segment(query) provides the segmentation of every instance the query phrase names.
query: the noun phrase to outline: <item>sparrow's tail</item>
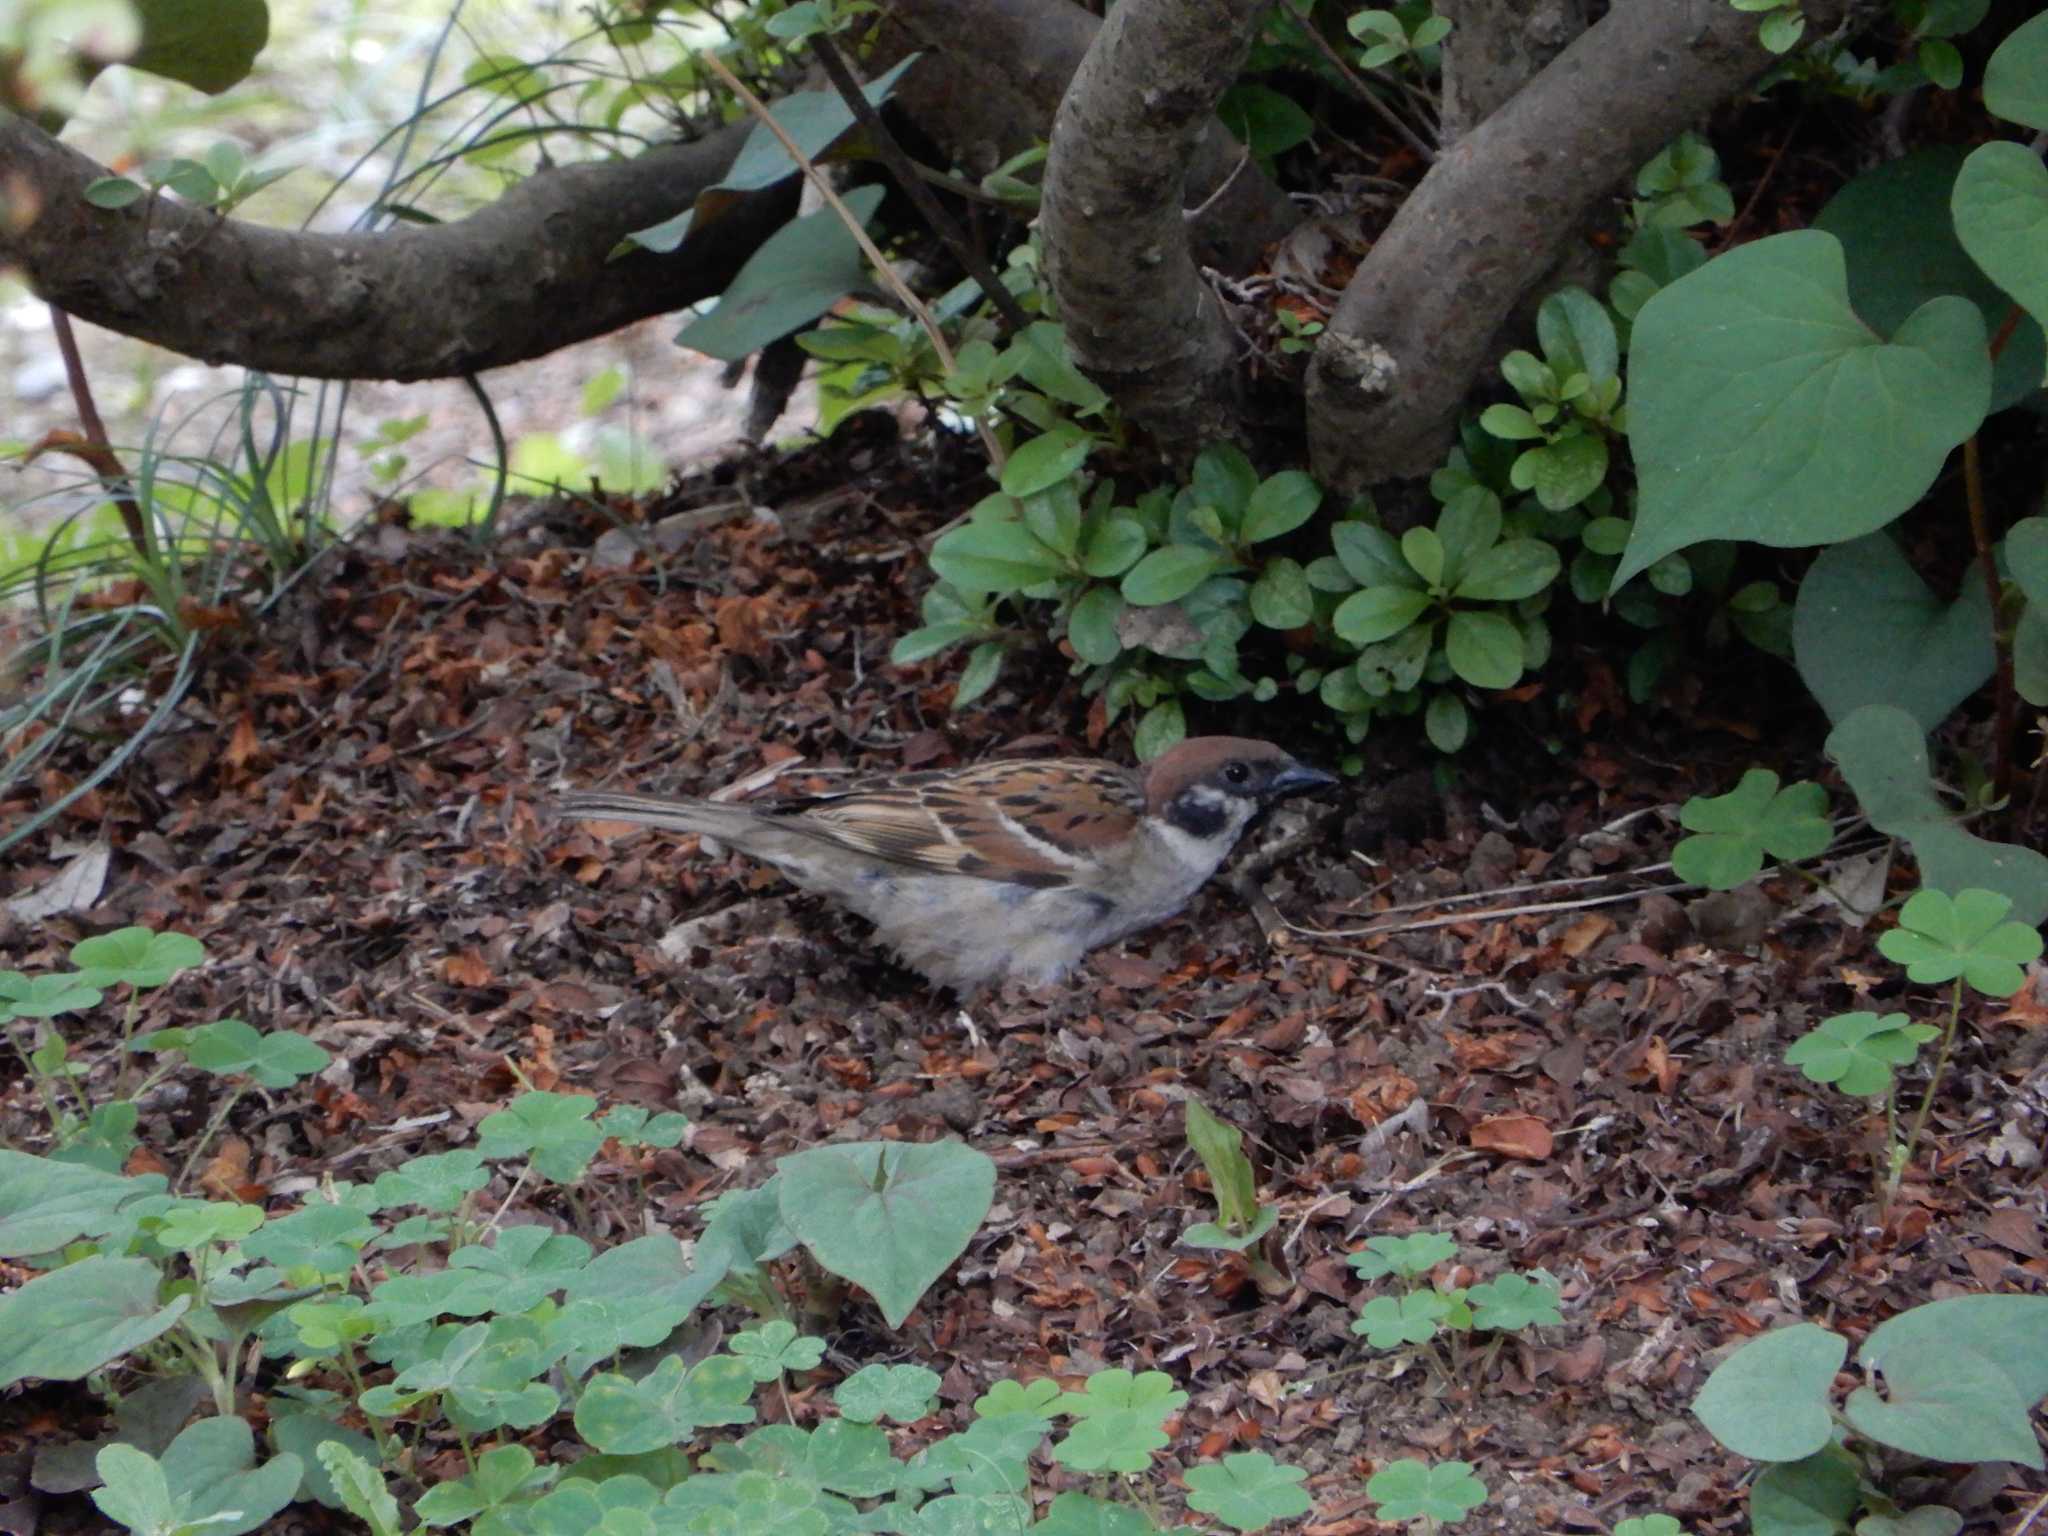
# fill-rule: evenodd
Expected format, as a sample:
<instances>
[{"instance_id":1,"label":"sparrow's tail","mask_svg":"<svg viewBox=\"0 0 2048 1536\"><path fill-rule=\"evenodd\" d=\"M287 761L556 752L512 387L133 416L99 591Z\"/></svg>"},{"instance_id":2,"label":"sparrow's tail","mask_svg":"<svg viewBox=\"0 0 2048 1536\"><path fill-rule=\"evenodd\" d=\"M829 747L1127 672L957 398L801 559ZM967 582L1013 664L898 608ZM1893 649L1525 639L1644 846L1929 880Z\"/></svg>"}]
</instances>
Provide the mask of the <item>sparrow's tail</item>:
<instances>
[{"instance_id":1,"label":"sparrow's tail","mask_svg":"<svg viewBox=\"0 0 2048 1536\"><path fill-rule=\"evenodd\" d=\"M731 841L743 839L748 830L760 828L759 813L744 807L697 799L675 799L618 791L593 790L569 792L557 801L559 813L568 818L626 822Z\"/></svg>"}]
</instances>

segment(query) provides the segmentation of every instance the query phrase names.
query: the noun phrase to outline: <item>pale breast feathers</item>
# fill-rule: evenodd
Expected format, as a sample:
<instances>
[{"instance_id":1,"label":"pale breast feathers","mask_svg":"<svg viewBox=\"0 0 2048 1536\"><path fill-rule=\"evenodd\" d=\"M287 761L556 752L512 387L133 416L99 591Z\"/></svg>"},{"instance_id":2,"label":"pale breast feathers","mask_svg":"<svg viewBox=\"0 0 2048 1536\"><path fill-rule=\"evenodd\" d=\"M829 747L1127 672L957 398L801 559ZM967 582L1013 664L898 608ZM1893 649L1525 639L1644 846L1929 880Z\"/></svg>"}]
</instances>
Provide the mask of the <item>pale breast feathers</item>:
<instances>
[{"instance_id":1,"label":"pale breast feathers","mask_svg":"<svg viewBox=\"0 0 2048 1536\"><path fill-rule=\"evenodd\" d=\"M764 810L806 827L826 839L912 869L1042 886L1065 884L1095 850L1132 835L1144 807L1132 775L1114 766L1082 760L996 762L949 774L910 774Z\"/></svg>"}]
</instances>

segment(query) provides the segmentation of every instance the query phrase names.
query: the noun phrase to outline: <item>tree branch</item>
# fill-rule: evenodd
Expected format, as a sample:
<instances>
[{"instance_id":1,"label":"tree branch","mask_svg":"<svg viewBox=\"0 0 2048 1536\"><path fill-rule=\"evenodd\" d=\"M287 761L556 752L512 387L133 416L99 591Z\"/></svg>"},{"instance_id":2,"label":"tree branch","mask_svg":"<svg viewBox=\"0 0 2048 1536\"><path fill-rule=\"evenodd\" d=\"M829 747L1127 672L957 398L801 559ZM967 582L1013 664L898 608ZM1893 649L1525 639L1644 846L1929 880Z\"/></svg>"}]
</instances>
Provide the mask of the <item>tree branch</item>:
<instances>
[{"instance_id":1,"label":"tree branch","mask_svg":"<svg viewBox=\"0 0 2048 1536\"><path fill-rule=\"evenodd\" d=\"M1632 0L1615 6L1520 91L1441 156L1357 271L1317 347L1309 375L1307 410L1314 473L1334 491L1351 492L1380 481L1423 473L1438 462L1497 327L1602 199L1677 133L1732 95L1774 60L1756 40L1757 17L1718 0Z\"/></svg>"},{"instance_id":2,"label":"tree branch","mask_svg":"<svg viewBox=\"0 0 2048 1536\"><path fill-rule=\"evenodd\" d=\"M614 262L605 258L622 236L686 208L727 169L749 125L739 125L698 143L663 147L636 159L544 169L467 218L437 226L403 226L374 233L323 234L278 230L216 215L160 197L113 212L85 203L82 189L105 170L17 116L0 114L0 263L18 267L37 294L82 319L199 359L295 376L413 380L462 374L522 361L720 292L759 243L791 215L795 191L744 199L669 256L638 252Z\"/></svg>"},{"instance_id":3,"label":"tree branch","mask_svg":"<svg viewBox=\"0 0 2048 1536\"><path fill-rule=\"evenodd\" d=\"M1230 327L1191 255L1182 205L1188 167L1221 95L1241 68L1264 12L1239 0L1121 0L1105 20L1060 105L1051 142L1040 222L1049 278L1075 359L1171 456L1189 456L1206 441L1242 432L1241 383Z\"/></svg>"},{"instance_id":4,"label":"tree branch","mask_svg":"<svg viewBox=\"0 0 2048 1536\"><path fill-rule=\"evenodd\" d=\"M1436 10L1454 24L1442 45L1441 143L1453 144L1517 92L1589 25L1590 0L1440 0Z\"/></svg>"},{"instance_id":5,"label":"tree branch","mask_svg":"<svg viewBox=\"0 0 2048 1536\"><path fill-rule=\"evenodd\" d=\"M1056 110L1104 23L1072 0L884 0L889 22L871 62L882 66L920 48L931 54L901 82L891 101L974 175L982 175L1050 133ZM1238 275L1254 270L1263 250L1301 222L1290 200L1255 166L1243 164L1242 149L1219 122L1207 120L1187 169L1184 207L1203 209L1186 234L1196 263Z\"/></svg>"}]
</instances>

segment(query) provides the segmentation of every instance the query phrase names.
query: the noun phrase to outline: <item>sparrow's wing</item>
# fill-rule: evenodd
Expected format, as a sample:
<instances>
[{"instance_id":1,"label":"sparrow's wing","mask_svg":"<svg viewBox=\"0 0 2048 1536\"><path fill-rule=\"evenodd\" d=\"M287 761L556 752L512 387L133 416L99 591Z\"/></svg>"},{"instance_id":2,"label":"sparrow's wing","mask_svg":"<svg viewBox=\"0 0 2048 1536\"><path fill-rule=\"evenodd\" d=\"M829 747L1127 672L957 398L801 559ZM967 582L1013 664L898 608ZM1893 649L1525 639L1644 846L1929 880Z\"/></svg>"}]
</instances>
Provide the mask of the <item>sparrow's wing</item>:
<instances>
[{"instance_id":1,"label":"sparrow's wing","mask_svg":"<svg viewBox=\"0 0 2048 1536\"><path fill-rule=\"evenodd\" d=\"M1133 834L1144 806L1133 775L1115 765L1085 760L992 762L959 771L906 774L775 809L828 840L920 871L971 876L1042 887L1065 885L1091 866L1098 851Z\"/></svg>"}]
</instances>

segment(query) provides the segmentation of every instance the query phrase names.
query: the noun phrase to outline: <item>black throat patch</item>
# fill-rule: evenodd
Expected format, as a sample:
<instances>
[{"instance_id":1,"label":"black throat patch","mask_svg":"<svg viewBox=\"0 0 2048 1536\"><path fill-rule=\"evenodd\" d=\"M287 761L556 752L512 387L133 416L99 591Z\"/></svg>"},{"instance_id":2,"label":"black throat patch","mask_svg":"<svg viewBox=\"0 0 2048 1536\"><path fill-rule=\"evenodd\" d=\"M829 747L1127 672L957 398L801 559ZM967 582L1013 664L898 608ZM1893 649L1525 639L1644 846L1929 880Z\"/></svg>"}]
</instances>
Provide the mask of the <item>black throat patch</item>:
<instances>
[{"instance_id":1,"label":"black throat patch","mask_svg":"<svg viewBox=\"0 0 2048 1536\"><path fill-rule=\"evenodd\" d=\"M1198 839L1209 839L1223 831L1231 818L1222 796L1212 788L1197 786L1180 792L1168 805L1165 819L1178 829Z\"/></svg>"}]
</instances>

